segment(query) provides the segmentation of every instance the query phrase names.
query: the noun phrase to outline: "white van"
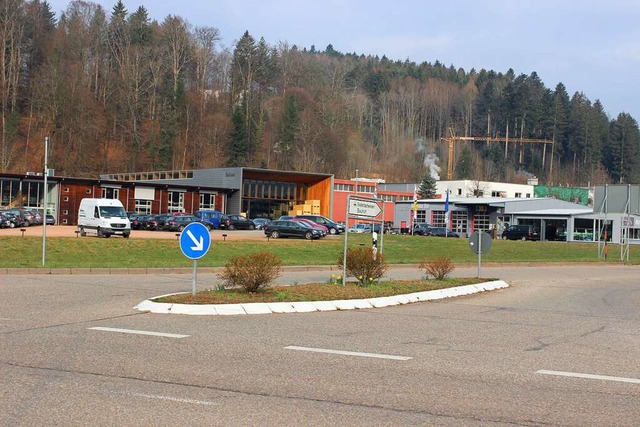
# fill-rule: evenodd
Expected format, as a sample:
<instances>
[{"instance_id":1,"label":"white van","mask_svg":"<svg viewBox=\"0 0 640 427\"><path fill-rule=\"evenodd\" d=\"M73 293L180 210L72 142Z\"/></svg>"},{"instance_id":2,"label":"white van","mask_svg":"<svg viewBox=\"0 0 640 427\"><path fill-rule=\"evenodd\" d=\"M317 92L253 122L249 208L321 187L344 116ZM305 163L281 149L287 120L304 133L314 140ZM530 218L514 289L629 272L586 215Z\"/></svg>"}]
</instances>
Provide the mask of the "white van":
<instances>
[{"instance_id":1,"label":"white van","mask_svg":"<svg viewBox=\"0 0 640 427\"><path fill-rule=\"evenodd\" d=\"M124 207L120 201L116 199L107 199L85 198L81 200L78 216L78 228L81 236L86 236L87 232L95 233L99 237L109 237L112 235L121 235L125 238L130 237L131 227L130 222L126 214Z\"/></svg>"}]
</instances>

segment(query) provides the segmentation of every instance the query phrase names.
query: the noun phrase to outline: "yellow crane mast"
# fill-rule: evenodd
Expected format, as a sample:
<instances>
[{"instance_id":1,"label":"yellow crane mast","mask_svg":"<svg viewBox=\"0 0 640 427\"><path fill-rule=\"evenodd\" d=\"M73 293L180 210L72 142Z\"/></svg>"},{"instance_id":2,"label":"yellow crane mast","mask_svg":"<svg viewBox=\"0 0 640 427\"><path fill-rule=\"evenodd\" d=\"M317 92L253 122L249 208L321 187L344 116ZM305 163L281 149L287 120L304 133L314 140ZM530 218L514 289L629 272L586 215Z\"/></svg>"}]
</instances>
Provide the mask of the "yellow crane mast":
<instances>
[{"instance_id":1,"label":"yellow crane mast","mask_svg":"<svg viewBox=\"0 0 640 427\"><path fill-rule=\"evenodd\" d=\"M507 130L507 137L488 137L466 136L456 136L453 130L453 128L449 127L449 136L440 138L441 140L448 143L447 177L448 180L453 179L453 166L455 142L471 141L492 143L491 142L505 142L505 158L507 157L508 151L508 146L509 142L518 142L523 144L528 143L538 143L543 145L542 168L544 169L545 164L546 150L547 144L553 144L552 140L541 139L523 138L509 139ZM522 161L522 152L521 157L520 161Z\"/></svg>"}]
</instances>

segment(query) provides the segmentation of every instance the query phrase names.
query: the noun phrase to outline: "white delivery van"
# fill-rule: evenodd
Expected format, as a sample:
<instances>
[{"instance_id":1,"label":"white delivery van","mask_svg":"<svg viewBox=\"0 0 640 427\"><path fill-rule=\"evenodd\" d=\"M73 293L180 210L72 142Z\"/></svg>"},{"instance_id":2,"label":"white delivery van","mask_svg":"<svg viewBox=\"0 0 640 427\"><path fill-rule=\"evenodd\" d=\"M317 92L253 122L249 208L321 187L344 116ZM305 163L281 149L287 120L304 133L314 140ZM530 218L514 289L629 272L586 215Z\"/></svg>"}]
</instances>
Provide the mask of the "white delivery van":
<instances>
[{"instance_id":1,"label":"white delivery van","mask_svg":"<svg viewBox=\"0 0 640 427\"><path fill-rule=\"evenodd\" d=\"M130 237L131 229L131 225L124 208L121 202L116 199L107 199L85 198L81 200L78 215L78 228L81 236L86 236L87 232L94 233L99 237L109 237L112 235L121 235L126 238Z\"/></svg>"}]
</instances>

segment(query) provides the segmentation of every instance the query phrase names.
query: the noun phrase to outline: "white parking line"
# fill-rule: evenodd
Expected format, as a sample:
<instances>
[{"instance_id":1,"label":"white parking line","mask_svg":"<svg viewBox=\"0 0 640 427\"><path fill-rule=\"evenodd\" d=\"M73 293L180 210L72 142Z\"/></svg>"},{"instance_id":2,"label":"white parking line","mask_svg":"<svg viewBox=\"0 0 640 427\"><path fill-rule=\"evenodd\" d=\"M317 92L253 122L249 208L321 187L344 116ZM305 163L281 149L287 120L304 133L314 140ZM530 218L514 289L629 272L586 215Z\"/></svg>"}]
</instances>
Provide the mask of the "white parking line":
<instances>
[{"instance_id":1,"label":"white parking line","mask_svg":"<svg viewBox=\"0 0 640 427\"><path fill-rule=\"evenodd\" d=\"M191 336L189 335L173 334L148 331L136 330L125 329L102 327L91 327L90 330L94 330L111 332L115 332L133 334L146 335L163 337L174 338L185 338Z\"/></svg>"},{"instance_id":2,"label":"white parking line","mask_svg":"<svg viewBox=\"0 0 640 427\"><path fill-rule=\"evenodd\" d=\"M344 355L353 356L375 358L388 359L405 361L413 359L411 357L390 355L371 353L355 352L335 350L328 349L314 348L303 347L293 346L286 346L285 349L314 352Z\"/></svg>"},{"instance_id":3,"label":"white parking line","mask_svg":"<svg viewBox=\"0 0 640 427\"><path fill-rule=\"evenodd\" d=\"M535 372L539 374L549 375L569 377L600 380L610 381L625 382L629 383L640 384L640 379L620 377L609 376L590 374L558 371L542 370Z\"/></svg>"}]
</instances>

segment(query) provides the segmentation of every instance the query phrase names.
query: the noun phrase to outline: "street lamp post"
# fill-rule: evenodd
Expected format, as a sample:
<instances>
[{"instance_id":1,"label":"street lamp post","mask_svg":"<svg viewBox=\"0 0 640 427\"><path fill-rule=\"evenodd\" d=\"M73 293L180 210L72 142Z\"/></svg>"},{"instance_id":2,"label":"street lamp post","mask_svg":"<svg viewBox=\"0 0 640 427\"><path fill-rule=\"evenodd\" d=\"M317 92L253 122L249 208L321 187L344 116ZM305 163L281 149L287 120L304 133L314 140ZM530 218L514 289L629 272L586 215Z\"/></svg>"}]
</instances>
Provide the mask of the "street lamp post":
<instances>
[{"instance_id":1,"label":"street lamp post","mask_svg":"<svg viewBox=\"0 0 640 427\"><path fill-rule=\"evenodd\" d=\"M48 184L47 180L48 176L48 146L49 138L48 135L45 139L44 171L44 183L43 206L43 222L42 251L42 265L44 268L46 261L46 240L47 206Z\"/></svg>"},{"instance_id":2,"label":"street lamp post","mask_svg":"<svg viewBox=\"0 0 640 427\"><path fill-rule=\"evenodd\" d=\"M357 168L355 171L355 179L356 183L355 188L355 193L357 196L358 192L358 175L359 171Z\"/></svg>"}]
</instances>

